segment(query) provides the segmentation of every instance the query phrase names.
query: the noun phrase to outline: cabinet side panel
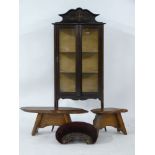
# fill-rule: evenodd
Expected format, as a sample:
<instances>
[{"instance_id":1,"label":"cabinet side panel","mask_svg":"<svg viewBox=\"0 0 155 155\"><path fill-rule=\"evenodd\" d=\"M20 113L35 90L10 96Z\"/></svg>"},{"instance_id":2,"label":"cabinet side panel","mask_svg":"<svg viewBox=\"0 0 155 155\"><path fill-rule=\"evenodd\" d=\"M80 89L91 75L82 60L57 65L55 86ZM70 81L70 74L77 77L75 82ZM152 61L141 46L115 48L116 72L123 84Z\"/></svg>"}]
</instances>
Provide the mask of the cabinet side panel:
<instances>
[{"instance_id":1,"label":"cabinet side panel","mask_svg":"<svg viewBox=\"0 0 155 155\"><path fill-rule=\"evenodd\" d=\"M105 25L100 25L99 28L99 69L98 67L99 75L99 79L98 77L99 83L99 94L101 102L101 107L103 110L104 106L104 28L103 26Z\"/></svg>"},{"instance_id":2,"label":"cabinet side panel","mask_svg":"<svg viewBox=\"0 0 155 155\"><path fill-rule=\"evenodd\" d=\"M59 94L58 96L59 88L58 90L59 86L59 81L58 66L58 56L59 58L58 52L58 48L59 44L58 39L58 26L56 25L54 25L54 107L57 108L58 108L58 104Z\"/></svg>"}]
</instances>

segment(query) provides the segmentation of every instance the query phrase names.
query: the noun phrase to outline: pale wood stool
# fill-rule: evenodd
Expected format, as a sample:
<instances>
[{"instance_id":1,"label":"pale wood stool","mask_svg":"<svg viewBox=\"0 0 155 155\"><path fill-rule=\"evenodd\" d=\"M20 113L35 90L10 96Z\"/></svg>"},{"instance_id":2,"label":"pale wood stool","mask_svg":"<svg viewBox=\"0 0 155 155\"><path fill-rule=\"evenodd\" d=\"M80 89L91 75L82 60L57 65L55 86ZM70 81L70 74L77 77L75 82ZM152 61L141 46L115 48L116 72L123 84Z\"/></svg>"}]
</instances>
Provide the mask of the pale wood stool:
<instances>
[{"instance_id":1,"label":"pale wood stool","mask_svg":"<svg viewBox=\"0 0 155 155\"><path fill-rule=\"evenodd\" d=\"M124 124L123 119L121 115L122 112L126 112L128 111L127 109L111 108L105 108L103 109L95 109L91 110L92 112L96 114L95 118L93 122L94 125L98 130L104 128L106 129L106 126L111 126L117 128L117 130L118 132L122 131L123 133L123 134L127 135L127 132Z\"/></svg>"},{"instance_id":2,"label":"pale wood stool","mask_svg":"<svg viewBox=\"0 0 155 155\"><path fill-rule=\"evenodd\" d=\"M57 108L57 109L53 107L23 107L20 109L26 112L37 113L37 114L36 120L32 131L32 136L33 136L37 133L39 128L43 128L47 126L51 126L52 124L52 130L53 132L54 126L60 126L66 123L72 122L71 121L70 114L78 114L85 113L89 112L83 109L78 108L64 107Z\"/></svg>"}]
</instances>

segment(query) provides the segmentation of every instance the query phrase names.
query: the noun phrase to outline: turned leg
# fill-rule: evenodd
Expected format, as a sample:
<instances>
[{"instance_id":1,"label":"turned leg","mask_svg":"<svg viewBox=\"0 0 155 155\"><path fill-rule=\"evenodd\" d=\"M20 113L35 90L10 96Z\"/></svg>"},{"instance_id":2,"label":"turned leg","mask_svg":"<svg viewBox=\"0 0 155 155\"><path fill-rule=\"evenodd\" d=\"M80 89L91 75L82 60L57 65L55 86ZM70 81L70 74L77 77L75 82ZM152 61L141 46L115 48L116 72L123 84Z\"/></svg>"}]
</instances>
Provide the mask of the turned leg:
<instances>
[{"instance_id":1,"label":"turned leg","mask_svg":"<svg viewBox=\"0 0 155 155\"><path fill-rule=\"evenodd\" d=\"M33 136L38 132L38 128L40 124L42 118L42 114L37 114L36 120L32 131L32 136Z\"/></svg>"}]
</instances>

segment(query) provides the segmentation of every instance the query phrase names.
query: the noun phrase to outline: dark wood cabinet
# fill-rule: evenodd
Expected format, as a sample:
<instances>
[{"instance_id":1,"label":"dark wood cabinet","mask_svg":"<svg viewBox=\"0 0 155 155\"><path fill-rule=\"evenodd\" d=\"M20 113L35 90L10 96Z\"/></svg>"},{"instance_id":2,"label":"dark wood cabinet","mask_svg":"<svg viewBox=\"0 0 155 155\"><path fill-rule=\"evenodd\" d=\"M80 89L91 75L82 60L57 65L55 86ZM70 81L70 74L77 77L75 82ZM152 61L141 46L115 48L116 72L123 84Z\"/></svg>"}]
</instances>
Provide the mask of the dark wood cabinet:
<instances>
[{"instance_id":1,"label":"dark wood cabinet","mask_svg":"<svg viewBox=\"0 0 155 155\"><path fill-rule=\"evenodd\" d=\"M75 10L69 10L67 13L59 15L64 19L60 22L53 23L54 27L55 53L54 57L55 63L55 107L58 108L58 100L61 98L68 98L76 100L79 99L81 100L93 98L94 99L98 98L101 102L101 108L103 108L103 102L104 98L103 91L103 41L104 23L95 21L95 17L99 14L94 14L88 10L78 8Z\"/></svg>"}]
</instances>

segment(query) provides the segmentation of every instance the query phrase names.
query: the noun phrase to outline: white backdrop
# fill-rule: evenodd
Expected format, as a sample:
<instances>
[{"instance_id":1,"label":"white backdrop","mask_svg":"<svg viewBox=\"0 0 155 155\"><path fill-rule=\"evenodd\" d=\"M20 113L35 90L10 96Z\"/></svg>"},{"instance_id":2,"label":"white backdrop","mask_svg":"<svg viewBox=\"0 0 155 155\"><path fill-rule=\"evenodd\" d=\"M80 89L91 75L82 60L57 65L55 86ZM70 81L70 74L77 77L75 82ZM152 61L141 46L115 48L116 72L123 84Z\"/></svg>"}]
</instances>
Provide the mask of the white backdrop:
<instances>
[{"instance_id":1,"label":"white backdrop","mask_svg":"<svg viewBox=\"0 0 155 155\"><path fill-rule=\"evenodd\" d=\"M72 8L82 7L83 9L87 9L101 15L96 18L99 21L107 23L105 26L104 41L104 53L105 51L104 60L105 60L104 67L104 75L105 73L104 82L105 86L104 87L105 107L113 107L126 108L130 111L126 114L125 113L126 120L131 120L126 122L127 127L133 126L134 112L134 0L70 0L20 0L20 106L53 106L54 102L54 78L53 65L54 45L53 26L51 23L62 20L58 15L59 14L64 13ZM61 99L60 106L66 106L81 107L85 109L91 109L99 106L99 102L95 100L83 101L75 101L67 100L63 101ZM83 116L73 116L73 119L83 120ZM92 123L93 115L87 113L87 117L91 117L90 122Z\"/></svg>"},{"instance_id":2,"label":"white backdrop","mask_svg":"<svg viewBox=\"0 0 155 155\"><path fill-rule=\"evenodd\" d=\"M53 33L53 26L51 23L62 20L57 14L64 13L70 9L80 7L88 9L95 13L99 13L101 15L97 17L97 21L102 21L108 23L105 25L104 44L105 54L104 58L105 62L104 66L105 82L104 80L105 85L104 89L105 97L105 106L123 107L128 108L130 112L134 110L134 1L132 0L89 0L56 0L58 1L50 0L20 0L20 101L21 105L32 105L36 106L41 105L49 105L53 106L53 86L54 82L53 75L54 75L53 68L53 59L54 49L53 44L54 40ZM82 106L87 107L89 103Z\"/></svg>"}]
</instances>

